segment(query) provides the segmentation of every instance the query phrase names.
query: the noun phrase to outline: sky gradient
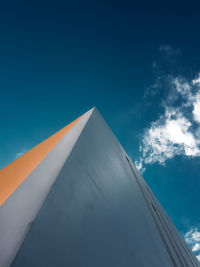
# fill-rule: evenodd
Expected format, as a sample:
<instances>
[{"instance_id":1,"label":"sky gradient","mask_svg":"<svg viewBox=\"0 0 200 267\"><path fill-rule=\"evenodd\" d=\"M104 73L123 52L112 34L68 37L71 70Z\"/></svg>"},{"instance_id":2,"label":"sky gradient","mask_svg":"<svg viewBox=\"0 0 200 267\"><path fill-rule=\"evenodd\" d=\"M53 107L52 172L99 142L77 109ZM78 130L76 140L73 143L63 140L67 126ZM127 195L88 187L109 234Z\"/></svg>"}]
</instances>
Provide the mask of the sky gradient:
<instances>
[{"instance_id":1,"label":"sky gradient","mask_svg":"<svg viewBox=\"0 0 200 267\"><path fill-rule=\"evenodd\" d=\"M143 176L179 230L185 237L197 256L200 255L200 155L199 151L200 137L200 86L199 79L200 67L199 6L178 1L163 3L150 2L135 4L131 1L74 1L70 3L63 1L45 1L5 1L0 4L0 89L1 94L0 117L1 121L0 142L0 168L2 168L91 108L96 106L134 162L142 167Z\"/></svg>"}]
</instances>

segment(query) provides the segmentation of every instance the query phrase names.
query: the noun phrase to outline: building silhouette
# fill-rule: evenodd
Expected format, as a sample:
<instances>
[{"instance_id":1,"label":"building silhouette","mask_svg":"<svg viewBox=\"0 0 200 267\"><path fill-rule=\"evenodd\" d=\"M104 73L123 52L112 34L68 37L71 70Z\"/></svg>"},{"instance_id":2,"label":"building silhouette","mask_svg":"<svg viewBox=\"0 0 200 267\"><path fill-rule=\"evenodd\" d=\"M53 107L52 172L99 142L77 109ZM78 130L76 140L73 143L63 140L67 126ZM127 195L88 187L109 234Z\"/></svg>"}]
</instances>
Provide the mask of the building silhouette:
<instances>
[{"instance_id":1,"label":"building silhouette","mask_svg":"<svg viewBox=\"0 0 200 267\"><path fill-rule=\"evenodd\" d=\"M140 267L199 266L198 261L189 248L130 159L95 107L94 108L29 151L0 171L0 267L6 267L11 265L15 267L118 267Z\"/></svg>"}]
</instances>

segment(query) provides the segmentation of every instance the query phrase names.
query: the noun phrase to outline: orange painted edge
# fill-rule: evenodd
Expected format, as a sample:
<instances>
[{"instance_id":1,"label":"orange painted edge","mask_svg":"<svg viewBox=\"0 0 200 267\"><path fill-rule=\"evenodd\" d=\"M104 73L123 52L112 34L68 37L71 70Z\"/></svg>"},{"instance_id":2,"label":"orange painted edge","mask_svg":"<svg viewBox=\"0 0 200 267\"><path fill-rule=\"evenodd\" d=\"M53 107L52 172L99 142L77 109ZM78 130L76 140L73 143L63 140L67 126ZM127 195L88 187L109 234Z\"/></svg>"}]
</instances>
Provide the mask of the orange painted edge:
<instances>
[{"instance_id":1,"label":"orange painted edge","mask_svg":"<svg viewBox=\"0 0 200 267\"><path fill-rule=\"evenodd\" d=\"M0 170L0 207L12 194L23 182L31 173L41 162L47 155L59 142L80 119L83 116L81 116L45 140L8 165Z\"/></svg>"}]
</instances>

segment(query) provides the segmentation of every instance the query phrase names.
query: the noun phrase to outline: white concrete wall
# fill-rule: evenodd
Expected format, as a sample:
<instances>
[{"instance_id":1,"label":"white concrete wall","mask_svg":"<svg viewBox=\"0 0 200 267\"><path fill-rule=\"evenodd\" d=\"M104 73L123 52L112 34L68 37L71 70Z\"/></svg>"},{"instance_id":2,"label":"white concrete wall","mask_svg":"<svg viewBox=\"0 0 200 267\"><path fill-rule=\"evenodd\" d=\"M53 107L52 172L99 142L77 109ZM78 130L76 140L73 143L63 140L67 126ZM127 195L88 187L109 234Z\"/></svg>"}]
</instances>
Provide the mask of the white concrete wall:
<instances>
[{"instance_id":1,"label":"white concrete wall","mask_svg":"<svg viewBox=\"0 0 200 267\"><path fill-rule=\"evenodd\" d=\"M92 114L50 191L42 207L13 263L15 267L61 266L76 267L120 267L145 266L149 267L190 266L200 266L197 261L182 239L154 196L127 156L125 152L96 109Z\"/></svg>"}]
</instances>

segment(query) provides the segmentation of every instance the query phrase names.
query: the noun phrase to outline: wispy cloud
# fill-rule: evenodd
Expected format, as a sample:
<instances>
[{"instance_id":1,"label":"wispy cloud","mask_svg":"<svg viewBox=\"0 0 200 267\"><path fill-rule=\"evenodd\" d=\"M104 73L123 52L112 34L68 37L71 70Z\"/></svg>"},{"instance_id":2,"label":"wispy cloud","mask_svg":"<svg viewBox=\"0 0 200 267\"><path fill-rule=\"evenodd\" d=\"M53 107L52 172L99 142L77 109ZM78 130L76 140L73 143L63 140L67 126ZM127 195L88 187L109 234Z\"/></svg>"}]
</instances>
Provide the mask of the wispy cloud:
<instances>
[{"instance_id":1,"label":"wispy cloud","mask_svg":"<svg viewBox=\"0 0 200 267\"><path fill-rule=\"evenodd\" d=\"M179 48L175 48L170 45L166 44L161 45L159 47L159 51L165 54L165 56L169 57L174 56L180 55L181 54L181 50Z\"/></svg>"},{"instance_id":2,"label":"wispy cloud","mask_svg":"<svg viewBox=\"0 0 200 267\"><path fill-rule=\"evenodd\" d=\"M135 161L135 165L138 170L142 173L147 169L144 167L144 163L142 158L140 158L140 159Z\"/></svg>"},{"instance_id":3,"label":"wispy cloud","mask_svg":"<svg viewBox=\"0 0 200 267\"><path fill-rule=\"evenodd\" d=\"M184 236L185 240L191 248L194 253L199 261L200 261L200 230L199 232L198 228L191 228Z\"/></svg>"},{"instance_id":4,"label":"wispy cloud","mask_svg":"<svg viewBox=\"0 0 200 267\"><path fill-rule=\"evenodd\" d=\"M15 159L19 158L20 157L28 151L24 149L23 150L15 155Z\"/></svg>"},{"instance_id":5,"label":"wispy cloud","mask_svg":"<svg viewBox=\"0 0 200 267\"><path fill-rule=\"evenodd\" d=\"M186 79L180 76L176 77L168 76L168 88L169 92L166 100L162 102L163 114L158 119L150 124L150 127L145 130L140 147L141 154L142 154L141 158L135 163L141 171L145 171L144 164L148 164L157 163L164 164L167 159L170 159L177 155L183 155L189 157L200 157L200 73L192 80Z\"/></svg>"}]
</instances>

